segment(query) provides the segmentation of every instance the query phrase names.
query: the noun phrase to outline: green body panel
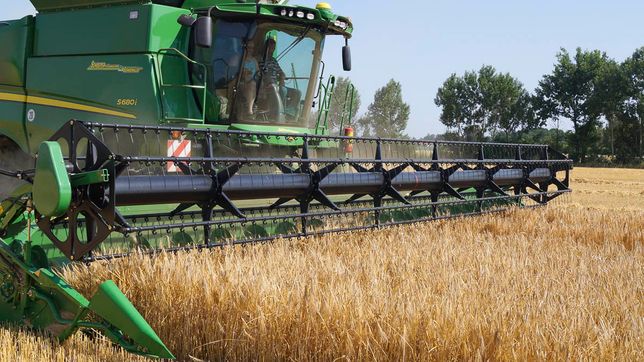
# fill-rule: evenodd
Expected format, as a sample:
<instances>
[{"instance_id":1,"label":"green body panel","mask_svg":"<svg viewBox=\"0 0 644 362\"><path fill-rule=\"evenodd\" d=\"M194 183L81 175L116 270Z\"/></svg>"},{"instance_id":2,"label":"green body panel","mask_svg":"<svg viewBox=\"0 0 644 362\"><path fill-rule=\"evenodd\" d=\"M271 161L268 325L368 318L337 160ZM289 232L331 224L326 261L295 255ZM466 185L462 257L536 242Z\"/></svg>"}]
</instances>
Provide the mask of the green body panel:
<instances>
[{"instance_id":1,"label":"green body panel","mask_svg":"<svg viewBox=\"0 0 644 362\"><path fill-rule=\"evenodd\" d=\"M3 44L0 48L0 84L19 87L23 87L25 80L25 71L26 61L30 54L30 49L31 39L33 35L33 25L34 19L31 15L18 20L3 22L0 26L0 44Z\"/></svg>"},{"instance_id":2,"label":"green body panel","mask_svg":"<svg viewBox=\"0 0 644 362\"><path fill-rule=\"evenodd\" d=\"M139 0L31 0L32 5L40 12L44 11L53 10L57 10L69 8L80 8L93 6L110 5L118 5L126 3L133 3L142 2Z\"/></svg>"},{"instance_id":3,"label":"green body panel","mask_svg":"<svg viewBox=\"0 0 644 362\"><path fill-rule=\"evenodd\" d=\"M174 359L174 357L149 325L123 293L119 289L113 281L109 280L100 285L98 290L90 302L90 309L100 316L110 320L113 325L121 330L131 338L135 340L140 344L146 346L150 354L158 357Z\"/></svg>"},{"instance_id":4,"label":"green body panel","mask_svg":"<svg viewBox=\"0 0 644 362\"><path fill-rule=\"evenodd\" d=\"M0 132L15 140L24 150L34 152L42 141L47 140L55 130L70 119L90 119L95 122L116 123L158 124L165 123L165 115L197 118L200 112L195 103L191 91L186 89L165 91L166 100L164 113L159 82L161 70L167 83L189 84L187 62L175 55L157 55L159 49L176 48L187 51L188 30L177 23L176 19L187 10L165 6L147 4L40 14L35 23L34 57L28 57L25 88L0 85ZM28 95L26 103L15 100L7 100L1 93ZM25 113L31 111L35 118L30 121L25 121ZM138 11L138 18L133 20L128 19L131 11ZM29 48L30 41L22 46Z\"/></svg>"},{"instance_id":5,"label":"green body panel","mask_svg":"<svg viewBox=\"0 0 644 362\"><path fill-rule=\"evenodd\" d=\"M161 113L161 108L157 91L157 82L154 55L146 54L130 54L126 55L87 55L67 57L57 57L31 58L29 62L28 89L30 97L37 97L49 100L73 103L66 107L52 105L28 99L27 109L34 109L35 119L27 124L28 137L32 149L36 149L39 143L49 138L55 130L71 119L90 119L95 122L116 123L146 123L157 124ZM96 63L129 67L127 71L109 70L96 66ZM78 108L85 106L97 108L87 111Z\"/></svg>"},{"instance_id":6,"label":"green body panel","mask_svg":"<svg viewBox=\"0 0 644 362\"><path fill-rule=\"evenodd\" d=\"M188 13L187 10L158 5L125 5L125 6L85 9L76 11L39 14L37 18L37 28L49 29L45 32L36 32L34 51L34 56L74 55L85 54L113 54L155 52L160 49L176 46L177 38L182 29L176 20L181 14Z\"/></svg>"},{"instance_id":7,"label":"green body panel","mask_svg":"<svg viewBox=\"0 0 644 362\"><path fill-rule=\"evenodd\" d=\"M25 121L26 105L24 102L26 95L24 88L21 87L7 86L0 84L0 134L12 139L19 147L29 153L29 149L25 128ZM8 98L17 100L7 101Z\"/></svg>"},{"instance_id":8,"label":"green body panel","mask_svg":"<svg viewBox=\"0 0 644 362\"><path fill-rule=\"evenodd\" d=\"M0 23L0 68L0 133L10 138L22 148L27 150L27 142L25 134L24 123L25 108L24 101L6 101L6 99L23 99L25 95L26 69L27 60L31 54L31 45L33 40L34 16L28 16L21 19Z\"/></svg>"},{"instance_id":9,"label":"green body panel","mask_svg":"<svg viewBox=\"0 0 644 362\"><path fill-rule=\"evenodd\" d=\"M71 185L60 146L58 142L47 141L42 143L39 148L33 192L34 205L41 214L50 217L55 217L63 215L70 205L71 197Z\"/></svg>"}]
</instances>

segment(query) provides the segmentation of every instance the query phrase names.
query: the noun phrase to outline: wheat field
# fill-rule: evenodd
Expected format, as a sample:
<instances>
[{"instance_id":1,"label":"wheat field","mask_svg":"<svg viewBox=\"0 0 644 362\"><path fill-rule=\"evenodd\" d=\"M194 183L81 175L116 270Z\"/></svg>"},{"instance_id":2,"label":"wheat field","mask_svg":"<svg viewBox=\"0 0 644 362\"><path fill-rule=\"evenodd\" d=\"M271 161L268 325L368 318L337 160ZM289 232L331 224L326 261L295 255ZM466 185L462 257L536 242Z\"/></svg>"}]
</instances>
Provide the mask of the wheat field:
<instances>
[{"instance_id":1,"label":"wheat field","mask_svg":"<svg viewBox=\"0 0 644 362\"><path fill-rule=\"evenodd\" d=\"M547 359L644 360L644 199L644 170L575 169L572 174L574 195L542 209L514 210L501 214L299 240L281 241L257 246L147 258L139 255L128 259L64 270L65 278L88 295L103 279L114 279L180 360L538 360ZM94 361L136 359L102 341L90 341L79 335L62 345L34 334L13 329L0 330L0 361L90 360Z\"/></svg>"}]
</instances>

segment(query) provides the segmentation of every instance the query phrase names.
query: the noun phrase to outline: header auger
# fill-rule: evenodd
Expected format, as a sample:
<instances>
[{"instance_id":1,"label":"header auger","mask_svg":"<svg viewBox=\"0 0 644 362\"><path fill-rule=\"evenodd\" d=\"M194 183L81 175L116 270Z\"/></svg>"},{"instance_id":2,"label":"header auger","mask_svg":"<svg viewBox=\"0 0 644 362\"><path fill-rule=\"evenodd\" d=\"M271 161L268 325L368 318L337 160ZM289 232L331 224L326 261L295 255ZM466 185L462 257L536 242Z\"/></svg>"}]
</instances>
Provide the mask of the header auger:
<instances>
[{"instance_id":1,"label":"header auger","mask_svg":"<svg viewBox=\"0 0 644 362\"><path fill-rule=\"evenodd\" d=\"M349 18L335 14L326 2L311 9L278 1L188 0L31 0L40 14L0 24L0 81L0 320L45 330L62 341L79 329L95 329L130 352L153 357L174 358L158 336L113 282L104 282L88 301L56 274L56 269L73 262L93 262L125 257L134 252L155 254L348 231L543 205L569 191L570 160L545 145L426 141L355 137L348 126L344 136L331 135L329 110L335 82L332 76L325 83L321 58L326 36L342 36L346 42L342 54L345 71L352 68L348 43L354 28ZM332 121L341 130L351 118ZM353 93L347 90L345 104L351 105ZM312 109L319 106L314 120Z\"/></svg>"}]
</instances>

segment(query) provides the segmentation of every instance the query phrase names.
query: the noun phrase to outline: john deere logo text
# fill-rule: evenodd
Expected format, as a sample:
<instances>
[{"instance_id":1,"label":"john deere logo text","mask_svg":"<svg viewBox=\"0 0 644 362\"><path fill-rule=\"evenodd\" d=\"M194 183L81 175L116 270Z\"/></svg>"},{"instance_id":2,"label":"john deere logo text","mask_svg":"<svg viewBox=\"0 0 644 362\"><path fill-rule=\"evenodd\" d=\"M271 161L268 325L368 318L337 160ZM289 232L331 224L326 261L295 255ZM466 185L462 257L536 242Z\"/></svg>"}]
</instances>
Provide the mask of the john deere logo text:
<instances>
[{"instance_id":1,"label":"john deere logo text","mask_svg":"<svg viewBox=\"0 0 644 362\"><path fill-rule=\"evenodd\" d=\"M142 67L132 66L125 66L117 64L108 64L110 63L92 61L87 70L90 71L114 71L129 74L135 74L140 72L144 69Z\"/></svg>"}]
</instances>

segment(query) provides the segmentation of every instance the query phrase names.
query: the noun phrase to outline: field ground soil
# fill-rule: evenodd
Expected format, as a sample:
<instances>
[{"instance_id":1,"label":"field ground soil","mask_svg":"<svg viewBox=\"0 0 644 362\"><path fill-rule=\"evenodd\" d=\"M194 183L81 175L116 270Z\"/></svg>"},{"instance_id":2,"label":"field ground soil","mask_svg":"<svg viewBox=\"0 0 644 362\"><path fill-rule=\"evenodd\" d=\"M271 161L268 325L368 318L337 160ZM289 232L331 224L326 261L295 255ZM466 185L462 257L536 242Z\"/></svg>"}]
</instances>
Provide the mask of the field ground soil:
<instances>
[{"instance_id":1,"label":"field ground soil","mask_svg":"<svg viewBox=\"0 0 644 362\"><path fill-rule=\"evenodd\" d=\"M522 360L563 359L614 360L644 360L644 170L575 168L572 174L573 194L545 208L514 210L501 214L426 223L376 231L334 235L304 240L278 241L270 244L212 252L162 256L154 259L139 256L106 264L82 265L64 272L70 282L85 293L90 293L100 281L111 277L122 288L169 346L182 360ZM35 334L10 328L0 330L0 361L136 360L103 341L90 341L79 334L61 346Z\"/></svg>"}]
</instances>

